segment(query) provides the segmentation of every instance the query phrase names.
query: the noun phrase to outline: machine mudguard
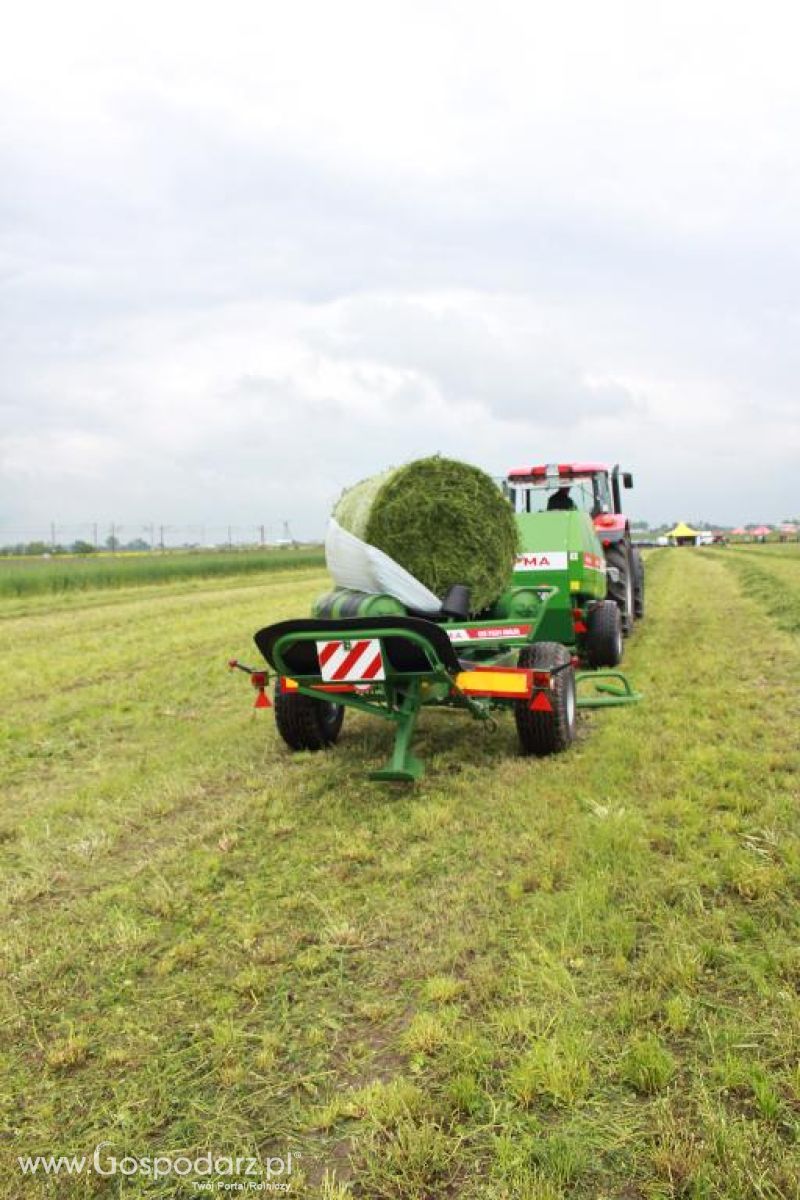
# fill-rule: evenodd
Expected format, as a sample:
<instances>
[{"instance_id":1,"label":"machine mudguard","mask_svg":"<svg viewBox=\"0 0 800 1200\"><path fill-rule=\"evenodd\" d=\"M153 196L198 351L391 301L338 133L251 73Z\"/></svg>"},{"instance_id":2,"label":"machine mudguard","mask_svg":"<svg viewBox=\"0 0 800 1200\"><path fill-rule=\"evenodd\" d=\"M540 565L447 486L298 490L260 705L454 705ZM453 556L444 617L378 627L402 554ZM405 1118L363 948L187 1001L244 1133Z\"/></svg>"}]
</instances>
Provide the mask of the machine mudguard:
<instances>
[{"instance_id":1,"label":"machine mudguard","mask_svg":"<svg viewBox=\"0 0 800 1200\"><path fill-rule=\"evenodd\" d=\"M319 667L315 642L338 637L357 639L380 636L387 630L397 631L394 635L382 638L385 653L392 670L399 673L416 672L424 674L431 672L431 664L423 649L414 641L401 635L406 630L424 638L445 670L454 675L460 671L460 665L450 640L443 627L423 618L392 616L327 619L317 618L303 618L284 621L265 627L256 633L254 640L263 657L280 674L285 673L298 676L318 675ZM283 664L276 661L273 651L277 642L294 634L307 635L312 632L316 637L290 643L282 650Z\"/></svg>"}]
</instances>

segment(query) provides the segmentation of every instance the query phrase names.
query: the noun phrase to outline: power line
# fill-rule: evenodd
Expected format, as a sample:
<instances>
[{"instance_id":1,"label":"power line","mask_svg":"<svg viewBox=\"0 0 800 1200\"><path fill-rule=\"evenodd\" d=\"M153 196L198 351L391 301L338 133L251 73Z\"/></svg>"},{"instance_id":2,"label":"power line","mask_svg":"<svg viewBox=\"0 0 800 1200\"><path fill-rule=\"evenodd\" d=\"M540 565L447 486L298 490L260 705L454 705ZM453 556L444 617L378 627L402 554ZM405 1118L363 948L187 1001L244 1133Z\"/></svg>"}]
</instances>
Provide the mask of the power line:
<instances>
[{"instance_id":1,"label":"power line","mask_svg":"<svg viewBox=\"0 0 800 1200\"><path fill-rule=\"evenodd\" d=\"M171 548L227 548L292 544L315 539L299 538L293 534L288 520L273 523L272 529L282 528L282 537L270 541L270 526L263 519L247 524L218 524L196 523L172 524L150 520L139 523L102 522L96 520L68 523L54 521L22 525L0 524L0 550L35 547L43 553L71 549L77 545L96 550L132 548L153 551Z\"/></svg>"}]
</instances>

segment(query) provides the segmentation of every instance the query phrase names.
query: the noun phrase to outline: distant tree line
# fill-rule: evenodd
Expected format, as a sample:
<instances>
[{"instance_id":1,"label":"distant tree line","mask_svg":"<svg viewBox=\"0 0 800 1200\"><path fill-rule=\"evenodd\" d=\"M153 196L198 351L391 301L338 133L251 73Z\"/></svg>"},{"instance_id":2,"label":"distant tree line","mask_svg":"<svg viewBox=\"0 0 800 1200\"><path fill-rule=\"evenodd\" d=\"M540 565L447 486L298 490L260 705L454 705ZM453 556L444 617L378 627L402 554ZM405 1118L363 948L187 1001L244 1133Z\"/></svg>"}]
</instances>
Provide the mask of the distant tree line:
<instances>
[{"instance_id":1,"label":"distant tree line","mask_svg":"<svg viewBox=\"0 0 800 1200\"><path fill-rule=\"evenodd\" d=\"M172 543L167 546L151 543L140 537L125 541L110 535L99 546L80 538L68 543L54 543L37 540L0 545L0 557L23 556L31 557L56 556L87 556L102 553L168 553L174 551L241 551L257 549L276 549L275 545L267 546L258 542L228 542L212 545L189 542L178 544ZM278 543L276 548L299 548L307 544L294 540Z\"/></svg>"},{"instance_id":2,"label":"distant tree line","mask_svg":"<svg viewBox=\"0 0 800 1200\"><path fill-rule=\"evenodd\" d=\"M67 544L58 543L54 544L39 540L0 546L0 555L39 556L49 554L58 554L91 555L103 550L115 552L143 552L152 550L150 544L142 538L136 538L124 543L118 538L110 536L99 547L81 538Z\"/></svg>"}]
</instances>

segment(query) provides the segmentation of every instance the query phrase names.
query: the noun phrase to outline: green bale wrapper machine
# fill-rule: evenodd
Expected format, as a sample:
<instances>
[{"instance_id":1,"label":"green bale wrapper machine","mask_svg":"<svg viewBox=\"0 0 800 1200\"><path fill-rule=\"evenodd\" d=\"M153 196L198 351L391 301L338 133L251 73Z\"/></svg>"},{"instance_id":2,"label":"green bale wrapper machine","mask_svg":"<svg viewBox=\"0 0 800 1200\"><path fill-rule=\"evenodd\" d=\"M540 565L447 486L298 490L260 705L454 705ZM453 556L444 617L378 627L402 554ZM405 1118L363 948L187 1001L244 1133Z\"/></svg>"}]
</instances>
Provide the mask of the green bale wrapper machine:
<instances>
[{"instance_id":1,"label":"green bale wrapper machine","mask_svg":"<svg viewBox=\"0 0 800 1200\"><path fill-rule=\"evenodd\" d=\"M589 516L577 512L515 513L519 547L506 586L495 601L478 613L471 612L469 589L454 579L435 607L415 608L390 593L341 587L317 599L312 615L267 626L255 635L256 645L276 677L274 699L277 728L291 750L319 751L337 742L346 708L375 716L394 726L394 748L389 762L369 777L385 781L417 781L424 767L410 749L416 724L422 708L459 710L486 723L502 708L513 712L522 754L547 755L566 750L575 738L577 709L629 705L640 698L617 668L623 647L617 606L606 598L607 580L603 554ZM254 670L234 661L230 665L250 673L258 707L269 707L270 671Z\"/></svg>"}]
</instances>

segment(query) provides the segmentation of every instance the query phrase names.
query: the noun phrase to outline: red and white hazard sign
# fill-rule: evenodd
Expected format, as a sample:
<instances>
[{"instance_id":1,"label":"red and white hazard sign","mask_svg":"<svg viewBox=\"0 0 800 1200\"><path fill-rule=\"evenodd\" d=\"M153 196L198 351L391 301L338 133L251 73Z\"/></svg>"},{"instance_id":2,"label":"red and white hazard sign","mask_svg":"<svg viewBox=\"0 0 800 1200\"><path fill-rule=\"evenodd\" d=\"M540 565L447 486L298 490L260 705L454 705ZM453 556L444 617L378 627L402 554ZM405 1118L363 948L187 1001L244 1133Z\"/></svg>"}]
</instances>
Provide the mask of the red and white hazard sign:
<instances>
[{"instance_id":1,"label":"red and white hazard sign","mask_svg":"<svg viewBox=\"0 0 800 1200\"><path fill-rule=\"evenodd\" d=\"M381 681L386 679L379 638L348 641L340 640L316 642L322 680L328 683Z\"/></svg>"}]
</instances>

